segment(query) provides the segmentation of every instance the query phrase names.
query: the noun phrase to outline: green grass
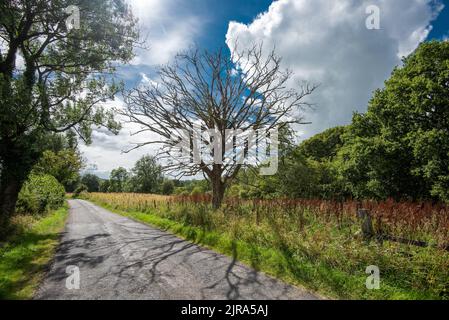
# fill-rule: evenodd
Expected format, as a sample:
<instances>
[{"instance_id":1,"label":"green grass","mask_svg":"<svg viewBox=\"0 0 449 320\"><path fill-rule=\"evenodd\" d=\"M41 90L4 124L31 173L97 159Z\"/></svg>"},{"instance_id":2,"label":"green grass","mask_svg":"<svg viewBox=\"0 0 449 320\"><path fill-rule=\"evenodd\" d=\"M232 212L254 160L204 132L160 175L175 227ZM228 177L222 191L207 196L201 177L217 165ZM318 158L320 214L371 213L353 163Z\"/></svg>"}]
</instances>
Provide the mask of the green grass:
<instances>
[{"instance_id":1,"label":"green grass","mask_svg":"<svg viewBox=\"0 0 449 320\"><path fill-rule=\"evenodd\" d=\"M33 296L53 256L56 247L59 242L60 232L63 230L68 212L68 207L66 206L40 217L32 216L17 216L13 223L17 230L15 234L9 238L8 242L4 246L0 248L0 299L31 299Z\"/></svg>"},{"instance_id":2,"label":"green grass","mask_svg":"<svg viewBox=\"0 0 449 320\"><path fill-rule=\"evenodd\" d=\"M92 196L90 200L114 212L174 233L188 240L205 246L232 257L256 269L293 284L302 286L325 297L340 299L447 299L449 286L449 253L433 248L421 248L395 243L385 242L381 245L375 243L367 244L353 235L355 230L349 230L306 216L307 223L303 230L298 232L291 227L294 223L284 216L273 220L262 222L258 225L246 216L233 216L228 214L204 212L204 208L192 206L191 208L173 207L147 208L145 214L116 204L112 205ZM381 271L381 290L367 290L365 284L366 279L365 268L370 265L378 265Z\"/></svg>"}]
</instances>

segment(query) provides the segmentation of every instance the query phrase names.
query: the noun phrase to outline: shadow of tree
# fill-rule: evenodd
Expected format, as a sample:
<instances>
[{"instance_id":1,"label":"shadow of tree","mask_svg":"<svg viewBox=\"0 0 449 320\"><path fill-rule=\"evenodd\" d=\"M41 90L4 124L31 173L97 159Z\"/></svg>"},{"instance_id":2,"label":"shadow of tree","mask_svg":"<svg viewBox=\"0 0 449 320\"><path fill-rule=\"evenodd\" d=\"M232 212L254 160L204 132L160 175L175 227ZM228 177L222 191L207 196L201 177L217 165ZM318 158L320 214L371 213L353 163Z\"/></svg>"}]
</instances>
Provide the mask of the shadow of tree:
<instances>
[{"instance_id":1,"label":"shadow of tree","mask_svg":"<svg viewBox=\"0 0 449 320\"><path fill-rule=\"evenodd\" d=\"M232 242L232 254L230 258L203 248L194 243L186 241L166 232L151 228L127 225L121 227L121 236L116 238L107 233L99 233L78 239L71 239L62 241L55 256L56 268L47 278L53 282L60 282L66 279L65 267L69 265L75 265L85 269L104 268L104 272L91 282L90 286L98 286L103 282L114 278L113 289L121 290L124 283L132 284L135 288L140 285L142 292L156 285L160 286L170 279L183 286L181 276L177 268L186 268L190 274L185 276L195 277L195 275L202 277L201 268L205 267L205 273L210 272L209 276L197 280L199 288L199 294L198 299L208 299L211 295L218 296L231 300L249 299L253 293L260 299L268 299L273 298L282 299L288 297L287 292L292 288L264 275L263 282L259 272L238 263L239 253L236 241ZM196 242L201 242L205 232L194 231L188 238ZM255 248L253 266L257 267L257 251ZM111 264L111 257L121 257L116 264ZM277 293L270 292L273 285L277 285ZM49 295L44 293L40 298L48 299Z\"/></svg>"},{"instance_id":2,"label":"shadow of tree","mask_svg":"<svg viewBox=\"0 0 449 320\"><path fill-rule=\"evenodd\" d=\"M37 280L37 275L41 272L47 270L48 266L45 259L42 258L46 252L48 245L59 239L59 234L44 234L32 232L26 232L20 236L20 240L14 240L0 249L0 299L19 299L24 297L16 294L23 290L31 283Z\"/></svg>"}]
</instances>

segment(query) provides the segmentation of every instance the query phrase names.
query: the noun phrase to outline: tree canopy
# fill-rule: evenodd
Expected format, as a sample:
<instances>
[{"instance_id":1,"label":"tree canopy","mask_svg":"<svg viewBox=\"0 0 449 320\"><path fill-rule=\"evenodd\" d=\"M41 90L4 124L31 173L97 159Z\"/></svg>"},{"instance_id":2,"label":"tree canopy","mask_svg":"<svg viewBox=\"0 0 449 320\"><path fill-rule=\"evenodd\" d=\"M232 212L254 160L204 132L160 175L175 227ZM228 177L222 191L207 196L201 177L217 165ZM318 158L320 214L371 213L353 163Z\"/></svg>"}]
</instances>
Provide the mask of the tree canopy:
<instances>
[{"instance_id":1,"label":"tree canopy","mask_svg":"<svg viewBox=\"0 0 449 320\"><path fill-rule=\"evenodd\" d=\"M135 165L131 172L133 174L129 179L129 187L130 191L138 193L157 193L160 191L163 180L162 169L161 165L158 164L156 158L152 156L147 155L138 160Z\"/></svg>"},{"instance_id":2,"label":"tree canopy","mask_svg":"<svg viewBox=\"0 0 449 320\"><path fill-rule=\"evenodd\" d=\"M385 84L385 88L376 91L365 114L356 114L350 127L346 144L341 155L342 173L348 180L353 193L358 197L384 198L388 197L417 199L422 198L432 198L449 201L449 58L449 43L433 41L424 43L412 54L403 60L403 66L396 68Z\"/></svg>"},{"instance_id":3,"label":"tree canopy","mask_svg":"<svg viewBox=\"0 0 449 320\"><path fill-rule=\"evenodd\" d=\"M47 148L46 142L49 134L71 131L89 143L92 126L104 126L116 133L120 125L115 121L112 113L101 107L101 103L114 97L115 93L120 89L120 85L109 80L116 62L127 62L133 57L132 51L137 37L136 20L123 0L6 0L0 2L0 175L0 228L6 223L15 206L19 190L32 168ZM68 29L66 22L71 16L67 11L68 6L76 6L81 14L79 28Z\"/></svg>"}]
</instances>

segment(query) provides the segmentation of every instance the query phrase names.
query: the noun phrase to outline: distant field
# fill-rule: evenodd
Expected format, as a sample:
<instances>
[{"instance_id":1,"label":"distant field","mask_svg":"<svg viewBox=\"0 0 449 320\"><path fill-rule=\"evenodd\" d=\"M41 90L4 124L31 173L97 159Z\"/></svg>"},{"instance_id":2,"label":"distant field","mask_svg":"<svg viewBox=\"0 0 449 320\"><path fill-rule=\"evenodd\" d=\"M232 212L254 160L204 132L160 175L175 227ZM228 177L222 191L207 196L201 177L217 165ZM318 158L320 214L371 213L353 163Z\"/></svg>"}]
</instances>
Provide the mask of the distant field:
<instances>
[{"instance_id":1,"label":"distant field","mask_svg":"<svg viewBox=\"0 0 449 320\"><path fill-rule=\"evenodd\" d=\"M316 292L335 298L358 299L449 299L449 253L444 246L448 238L447 208L424 204L420 205L389 202L379 203L362 203L372 211L374 227L377 233L423 242L427 246L417 246L412 244L378 239L367 243L362 237L355 211L360 204L355 202L339 203L305 200L245 201L229 198L221 210L213 211L208 201L208 196L184 197L171 197L152 195L92 193L85 196L89 200L121 214L170 230L188 239L235 257L251 266L294 284L300 284ZM378 266L381 274L381 290L367 290L365 268L372 265Z\"/></svg>"},{"instance_id":2,"label":"distant field","mask_svg":"<svg viewBox=\"0 0 449 320\"><path fill-rule=\"evenodd\" d=\"M156 202L157 204L164 203L174 198L175 197L162 195L148 194L124 193L90 193L89 196L96 199L100 199L118 208L133 208L136 210L145 210L146 208L153 207Z\"/></svg>"}]
</instances>

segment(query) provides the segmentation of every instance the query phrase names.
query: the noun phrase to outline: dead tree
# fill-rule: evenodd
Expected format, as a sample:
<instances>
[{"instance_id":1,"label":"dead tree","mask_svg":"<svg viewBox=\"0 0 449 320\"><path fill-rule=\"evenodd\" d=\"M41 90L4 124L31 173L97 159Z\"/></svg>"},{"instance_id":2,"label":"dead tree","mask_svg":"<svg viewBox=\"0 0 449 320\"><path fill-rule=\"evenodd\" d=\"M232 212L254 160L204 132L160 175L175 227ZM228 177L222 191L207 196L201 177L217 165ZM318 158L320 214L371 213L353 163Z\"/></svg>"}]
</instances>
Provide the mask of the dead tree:
<instances>
[{"instance_id":1,"label":"dead tree","mask_svg":"<svg viewBox=\"0 0 449 320\"><path fill-rule=\"evenodd\" d=\"M126 152L151 144L162 144L159 159L165 158L164 169L178 176L194 176L202 173L212 186L214 208L220 208L226 188L245 164L241 160L243 155L236 155L236 137L230 138L227 132L231 130L239 130L243 135L250 130L264 130L268 132L276 127L301 122L301 111L310 104L304 101L304 97L311 94L316 87L308 84L298 84L299 90L288 88L292 75L291 71L281 69L281 58L277 56L273 50L267 54L263 53L262 45L255 45L248 50L233 53L232 58L221 50L216 53L202 52L196 50L178 55L173 64L160 67L156 81L140 86L124 94L126 109L122 113L130 122L140 125L141 130L135 133L150 132L158 134L160 139L137 144ZM223 162L199 160L197 154L195 135L213 151L199 152L208 155L215 160L217 156L228 160ZM179 153L179 141L183 135L189 135L190 153ZM240 152L247 158L249 137ZM208 136L203 134L205 130L215 133Z\"/></svg>"}]
</instances>

